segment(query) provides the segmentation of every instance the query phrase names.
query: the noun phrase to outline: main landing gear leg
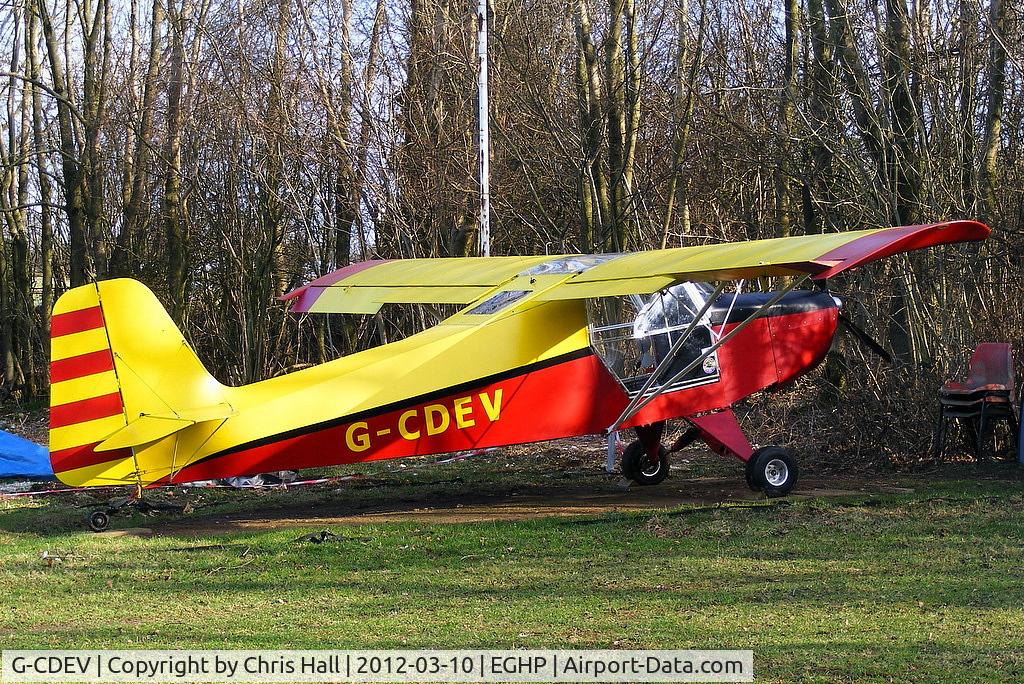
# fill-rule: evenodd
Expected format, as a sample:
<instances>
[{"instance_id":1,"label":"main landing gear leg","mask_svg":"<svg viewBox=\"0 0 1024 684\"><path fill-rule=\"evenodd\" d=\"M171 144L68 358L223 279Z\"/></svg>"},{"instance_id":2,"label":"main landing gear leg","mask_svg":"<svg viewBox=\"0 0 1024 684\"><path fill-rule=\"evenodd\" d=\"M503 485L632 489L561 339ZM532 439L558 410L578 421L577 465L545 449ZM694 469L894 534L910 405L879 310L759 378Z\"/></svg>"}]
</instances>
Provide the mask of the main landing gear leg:
<instances>
[{"instance_id":1,"label":"main landing gear leg","mask_svg":"<svg viewBox=\"0 0 1024 684\"><path fill-rule=\"evenodd\" d=\"M649 425L634 427L638 439L627 446L623 453L621 461L621 471L624 477L633 481L640 485L652 485L659 484L667 477L669 469L668 450L660 444L664 431L664 421Z\"/></svg>"},{"instance_id":2,"label":"main landing gear leg","mask_svg":"<svg viewBox=\"0 0 1024 684\"><path fill-rule=\"evenodd\" d=\"M699 417L685 418L693 427L683 434L670 451L677 451L698 438L705 442L712 451L721 455L738 458L746 464L745 475L748 486L755 491L762 491L769 497L781 497L789 493L795 485L799 475L796 459L788 450L777 446L767 446L754 450L730 408L719 412Z\"/></svg>"}]
</instances>

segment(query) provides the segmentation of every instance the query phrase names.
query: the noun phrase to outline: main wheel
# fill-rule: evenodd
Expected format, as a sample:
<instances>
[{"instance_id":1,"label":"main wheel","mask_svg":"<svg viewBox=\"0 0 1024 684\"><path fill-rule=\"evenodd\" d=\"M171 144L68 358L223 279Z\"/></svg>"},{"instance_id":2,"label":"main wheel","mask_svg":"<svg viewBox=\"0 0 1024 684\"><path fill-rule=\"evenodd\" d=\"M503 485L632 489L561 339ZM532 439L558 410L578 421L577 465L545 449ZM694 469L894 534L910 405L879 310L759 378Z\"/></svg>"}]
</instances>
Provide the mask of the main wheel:
<instances>
[{"instance_id":1,"label":"main wheel","mask_svg":"<svg viewBox=\"0 0 1024 684\"><path fill-rule=\"evenodd\" d=\"M88 523L89 527L92 531L99 532L106 530L109 525L109 515L105 512L101 510L96 510L89 514Z\"/></svg>"},{"instance_id":2,"label":"main wheel","mask_svg":"<svg viewBox=\"0 0 1024 684\"><path fill-rule=\"evenodd\" d=\"M747 464L747 470L746 474L748 483L753 489L762 491L770 498L786 496L796 484L799 474L796 459L788 450L777 446L767 446L759 449L753 453Z\"/></svg>"},{"instance_id":3,"label":"main wheel","mask_svg":"<svg viewBox=\"0 0 1024 684\"><path fill-rule=\"evenodd\" d=\"M661 483L668 475L669 467L668 450L663 446L659 446L659 457L657 462L652 464L645 448L640 441L634 441L624 450L621 460L621 471L624 476L640 485L655 485Z\"/></svg>"},{"instance_id":4,"label":"main wheel","mask_svg":"<svg viewBox=\"0 0 1024 684\"><path fill-rule=\"evenodd\" d=\"M751 464L753 461L753 455L750 460L747 462L745 470L745 480L747 485L749 489L756 492L761 490L760 486L753 481L752 476L752 469Z\"/></svg>"}]
</instances>

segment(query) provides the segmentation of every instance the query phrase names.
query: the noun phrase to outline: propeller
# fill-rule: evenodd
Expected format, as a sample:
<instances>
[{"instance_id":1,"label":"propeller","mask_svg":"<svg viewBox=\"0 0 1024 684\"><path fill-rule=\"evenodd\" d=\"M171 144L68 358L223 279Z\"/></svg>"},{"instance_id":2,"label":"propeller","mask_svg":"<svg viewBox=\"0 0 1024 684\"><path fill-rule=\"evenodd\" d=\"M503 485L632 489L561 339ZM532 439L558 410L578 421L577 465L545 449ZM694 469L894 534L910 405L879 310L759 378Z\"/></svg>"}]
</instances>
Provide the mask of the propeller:
<instances>
[{"instance_id":1,"label":"propeller","mask_svg":"<svg viewBox=\"0 0 1024 684\"><path fill-rule=\"evenodd\" d=\"M887 363L891 364L894 361L892 355L876 340L844 314L840 312L838 319L840 327L849 333Z\"/></svg>"},{"instance_id":2,"label":"propeller","mask_svg":"<svg viewBox=\"0 0 1024 684\"><path fill-rule=\"evenodd\" d=\"M844 313L845 300L833 294L832 296L839 310L838 319L838 327L842 328L884 361L888 364L892 364L894 360L892 354ZM814 281L817 288L821 291L831 294L828 279ZM864 309L863 305L855 300L850 300L859 305Z\"/></svg>"}]
</instances>

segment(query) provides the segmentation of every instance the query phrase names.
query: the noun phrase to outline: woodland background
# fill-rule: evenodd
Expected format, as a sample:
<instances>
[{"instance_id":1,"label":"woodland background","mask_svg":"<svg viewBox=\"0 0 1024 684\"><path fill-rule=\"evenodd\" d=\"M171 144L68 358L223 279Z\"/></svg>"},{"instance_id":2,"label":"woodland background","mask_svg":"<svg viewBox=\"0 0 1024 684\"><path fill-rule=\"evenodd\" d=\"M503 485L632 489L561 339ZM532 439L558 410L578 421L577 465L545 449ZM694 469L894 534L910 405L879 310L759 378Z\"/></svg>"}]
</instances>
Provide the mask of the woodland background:
<instances>
[{"instance_id":1,"label":"woodland background","mask_svg":"<svg viewBox=\"0 0 1024 684\"><path fill-rule=\"evenodd\" d=\"M894 350L898 363L884 368L846 341L815 382L787 400L759 399L761 407L788 407L773 429L840 432L829 439L857 452L869 441L917 454L927 444L935 382L961 368L975 340L1022 341L1024 218L1024 2L996 0L494 0L490 9L492 254L525 254L630 250L977 217L996 229L991 241L901 257L836 280L850 315ZM0 195L3 235L0 263L0 381L4 400L32 404L47 393L48 314L60 292L93 279L130 275L155 289L214 374L225 383L244 383L399 337L433 322L429 309L394 307L374 317L291 318L275 297L319 275L359 259L475 254L477 225L476 3L424 0L2 0L0 10ZM907 428L897 439L887 434L896 414Z\"/></svg>"}]
</instances>

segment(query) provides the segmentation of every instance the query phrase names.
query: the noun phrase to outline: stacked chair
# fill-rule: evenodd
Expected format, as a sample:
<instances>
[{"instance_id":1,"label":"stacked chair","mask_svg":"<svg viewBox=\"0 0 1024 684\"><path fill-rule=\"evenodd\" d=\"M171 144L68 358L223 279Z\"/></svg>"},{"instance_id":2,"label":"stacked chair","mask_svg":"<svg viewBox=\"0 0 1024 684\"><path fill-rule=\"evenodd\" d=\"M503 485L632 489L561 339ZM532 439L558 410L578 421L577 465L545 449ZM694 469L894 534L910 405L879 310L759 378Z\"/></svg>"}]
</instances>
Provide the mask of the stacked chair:
<instances>
[{"instance_id":1,"label":"stacked chair","mask_svg":"<svg viewBox=\"0 0 1024 684\"><path fill-rule=\"evenodd\" d=\"M1018 436L1020 428L1017 418L1018 407L1012 349L1009 343L981 343L976 348L971 358L968 376L963 382L949 381L939 389L940 410L935 443L935 455L941 457L944 452L949 423L955 419L967 424L971 450L980 458L985 458L985 447L989 442L988 433L994 421L1008 421L1010 438L1019 452Z\"/></svg>"}]
</instances>

